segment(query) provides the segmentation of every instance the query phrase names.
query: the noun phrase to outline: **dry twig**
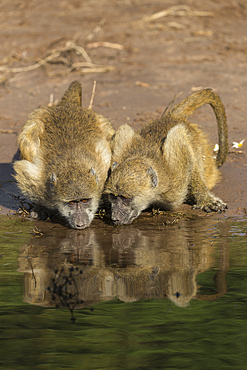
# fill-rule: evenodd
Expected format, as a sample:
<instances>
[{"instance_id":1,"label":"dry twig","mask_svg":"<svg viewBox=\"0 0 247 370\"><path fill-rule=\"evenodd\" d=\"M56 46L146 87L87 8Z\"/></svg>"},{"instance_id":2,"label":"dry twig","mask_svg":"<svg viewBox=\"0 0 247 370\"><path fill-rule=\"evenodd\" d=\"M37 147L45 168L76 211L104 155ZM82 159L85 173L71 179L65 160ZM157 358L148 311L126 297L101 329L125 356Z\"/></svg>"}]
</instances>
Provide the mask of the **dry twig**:
<instances>
[{"instance_id":1,"label":"dry twig","mask_svg":"<svg viewBox=\"0 0 247 370\"><path fill-rule=\"evenodd\" d=\"M135 84L136 86L147 87L145 88L150 87L150 84L140 81L136 81Z\"/></svg>"},{"instance_id":2,"label":"dry twig","mask_svg":"<svg viewBox=\"0 0 247 370\"><path fill-rule=\"evenodd\" d=\"M100 73L108 71L115 69L115 68L111 66L99 65L91 63L79 62L75 62L77 63L73 63L71 67L67 69L67 73L68 73L74 70L74 69L81 68L80 70L82 73L93 72L100 72Z\"/></svg>"},{"instance_id":3,"label":"dry twig","mask_svg":"<svg viewBox=\"0 0 247 370\"><path fill-rule=\"evenodd\" d=\"M20 196L18 196L12 195L12 198L15 203L16 203L19 208L18 207L18 212L16 213L24 215L29 216L29 211L31 207L31 204L24 200L20 199ZM28 211L27 209L27 205L29 209Z\"/></svg>"},{"instance_id":4,"label":"dry twig","mask_svg":"<svg viewBox=\"0 0 247 370\"><path fill-rule=\"evenodd\" d=\"M92 89L92 94L90 102L88 109L92 109L93 102L95 93L96 85L96 81L94 81L93 90Z\"/></svg>"},{"instance_id":5,"label":"dry twig","mask_svg":"<svg viewBox=\"0 0 247 370\"><path fill-rule=\"evenodd\" d=\"M81 62L75 62L68 68L64 71L58 72L49 72L48 75L51 76L65 75L70 73L74 70L79 70L79 72L84 73L103 73L111 71L115 69L115 67L111 66L103 65L99 65L91 63Z\"/></svg>"},{"instance_id":6,"label":"dry twig","mask_svg":"<svg viewBox=\"0 0 247 370\"><path fill-rule=\"evenodd\" d=\"M0 129L0 133L9 134L15 134L18 132L11 130Z\"/></svg>"},{"instance_id":7,"label":"dry twig","mask_svg":"<svg viewBox=\"0 0 247 370\"><path fill-rule=\"evenodd\" d=\"M36 225L35 225L32 231L35 235L40 236L44 235L43 234L38 228Z\"/></svg>"},{"instance_id":8,"label":"dry twig","mask_svg":"<svg viewBox=\"0 0 247 370\"><path fill-rule=\"evenodd\" d=\"M115 49L119 50L123 50L126 48L122 45L117 43L113 43L109 42L99 41L100 42L91 43L87 44L87 48L91 49L94 48L103 47Z\"/></svg>"},{"instance_id":9,"label":"dry twig","mask_svg":"<svg viewBox=\"0 0 247 370\"><path fill-rule=\"evenodd\" d=\"M106 20L107 19L103 18L90 34L86 37L86 40L89 41L92 39L99 33L106 21Z\"/></svg>"},{"instance_id":10,"label":"dry twig","mask_svg":"<svg viewBox=\"0 0 247 370\"><path fill-rule=\"evenodd\" d=\"M245 151L237 150L239 151L233 150L229 150L228 153L231 154L243 154L244 152Z\"/></svg>"},{"instance_id":11,"label":"dry twig","mask_svg":"<svg viewBox=\"0 0 247 370\"><path fill-rule=\"evenodd\" d=\"M9 68L4 66L0 66L0 72L15 73L25 72L37 69L38 68L43 65L59 56L61 54L58 51L53 53L47 57L43 59L42 59L37 63L36 64L25 67L13 68Z\"/></svg>"},{"instance_id":12,"label":"dry twig","mask_svg":"<svg viewBox=\"0 0 247 370\"><path fill-rule=\"evenodd\" d=\"M170 15L175 16L196 16L205 17L212 16L215 14L211 12L199 11L193 11L189 6L185 5L179 5L177 6L173 6L169 8L155 13L149 16L144 17L142 20L144 22L148 22L156 20Z\"/></svg>"},{"instance_id":13,"label":"dry twig","mask_svg":"<svg viewBox=\"0 0 247 370\"><path fill-rule=\"evenodd\" d=\"M50 55L43 59L41 59L36 63L27 67L11 68L4 66L0 66L0 72L11 73L15 73L26 72L34 70L49 63L61 63L69 65L69 68L62 72L54 73L49 73L50 76L55 75L63 74L68 74L74 70L78 70L82 73L103 73L115 69L114 67L110 66L101 65L93 64L90 57L82 46L76 44L72 41L67 41L64 47L57 49L52 51ZM86 62L77 62L70 64L68 60L61 56L66 52L70 52L75 51L78 55L82 55ZM57 58L60 58L60 62L56 61Z\"/></svg>"},{"instance_id":14,"label":"dry twig","mask_svg":"<svg viewBox=\"0 0 247 370\"><path fill-rule=\"evenodd\" d=\"M68 41L65 46L65 50L61 50L63 51L70 50L74 50L72 49L76 50L78 54L83 56L85 60L89 63L93 62L92 61L90 57L87 53L85 49L81 46L77 45L72 41Z\"/></svg>"}]
</instances>

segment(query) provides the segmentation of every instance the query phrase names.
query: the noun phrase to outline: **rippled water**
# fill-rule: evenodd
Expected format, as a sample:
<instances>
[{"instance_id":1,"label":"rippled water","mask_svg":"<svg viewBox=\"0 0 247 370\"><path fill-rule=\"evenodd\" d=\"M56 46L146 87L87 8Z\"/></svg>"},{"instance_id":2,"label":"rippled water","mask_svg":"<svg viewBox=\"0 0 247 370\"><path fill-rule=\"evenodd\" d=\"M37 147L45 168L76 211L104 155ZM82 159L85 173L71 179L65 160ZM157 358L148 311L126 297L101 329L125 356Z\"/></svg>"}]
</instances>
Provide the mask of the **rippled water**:
<instances>
[{"instance_id":1,"label":"rippled water","mask_svg":"<svg viewBox=\"0 0 247 370\"><path fill-rule=\"evenodd\" d=\"M97 218L87 230L70 230L58 224L2 217L0 227L0 369L196 369L247 369L247 363L247 221L246 217L227 218L223 216L217 218L213 215L201 217L170 213L169 217L162 215L154 216L142 215L130 226L114 227Z\"/></svg>"}]
</instances>

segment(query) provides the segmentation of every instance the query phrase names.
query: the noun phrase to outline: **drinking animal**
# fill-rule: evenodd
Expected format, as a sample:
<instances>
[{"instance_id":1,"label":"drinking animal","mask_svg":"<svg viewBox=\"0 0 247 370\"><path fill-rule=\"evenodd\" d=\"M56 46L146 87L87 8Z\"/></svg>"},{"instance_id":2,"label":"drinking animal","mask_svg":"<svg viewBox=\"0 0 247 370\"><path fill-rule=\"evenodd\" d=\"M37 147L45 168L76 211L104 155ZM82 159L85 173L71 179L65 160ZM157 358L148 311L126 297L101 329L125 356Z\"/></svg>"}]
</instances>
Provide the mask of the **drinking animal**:
<instances>
[{"instance_id":1,"label":"drinking animal","mask_svg":"<svg viewBox=\"0 0 247 370\"><path fill-rule=\"evenodd\" d=\"M150 122L137 133L127 124L120 127L116 133L112 143L113 149L111 172L104 191L108 195L111 203L111 214L112 220L116 225L129 224L145 209L152 205L160 207L166 210L172 210L186 201L192 201L196 207L207 211L224 211L228 206L210 191L219 179L219 172L218 168L222 165L226 158L228 151L228 141L226 116L224 107L219 96L209 89L205 89L193 94L172 109L163 118ZM187 117L203 104L210 104L216 116L218 126L219 148L216 158L214 158L213 151L205 135L197 125L187 121Z\"/></svg>"},{"instance_id":2,"label":"drinking animal","mask_svg":"<svg viewBox=\"0 0 247 370\"><path fill-rule=\"evenodd\" d=\"M72 228L83 229L90 224L98 207L111 162L111 150L110 145L111 139L115 132L107 119L90 109L81 108L81 84L77 81L73 81L57 106L45 106L34 110L29 116L18 138L18 142L22 159L14 163L15 177L19 187L24 195L30 199L35 205L31 216L43 218L43 210L63 216Z\"/></svg>"}]
</instances>

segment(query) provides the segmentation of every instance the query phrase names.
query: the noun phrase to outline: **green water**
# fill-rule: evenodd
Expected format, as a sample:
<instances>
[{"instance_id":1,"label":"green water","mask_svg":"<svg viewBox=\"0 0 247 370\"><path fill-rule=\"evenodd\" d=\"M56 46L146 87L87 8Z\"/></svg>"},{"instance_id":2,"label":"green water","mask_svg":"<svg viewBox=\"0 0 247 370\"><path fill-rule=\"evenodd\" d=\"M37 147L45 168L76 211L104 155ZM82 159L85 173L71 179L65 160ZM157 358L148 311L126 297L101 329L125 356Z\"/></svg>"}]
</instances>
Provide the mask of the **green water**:
<instances>
[{"instance_id":1,"label":"green water","mask_svg":"<svg viewBox=\"0 0 247 370\"><path fill-rule=\"evenodd\" d=\"M0 240L0 369L7 369L196 369L247 369L247 363L247 218L219 219L210 218L182 220L167 225L159 215L146 222L143 218L134 226L115 228L97 219L90 229L83 231L68 230L55 224L37 223L28 220L1 218ZM31 232L36 224L39 231Z\"/></svg>"}]
</instances>

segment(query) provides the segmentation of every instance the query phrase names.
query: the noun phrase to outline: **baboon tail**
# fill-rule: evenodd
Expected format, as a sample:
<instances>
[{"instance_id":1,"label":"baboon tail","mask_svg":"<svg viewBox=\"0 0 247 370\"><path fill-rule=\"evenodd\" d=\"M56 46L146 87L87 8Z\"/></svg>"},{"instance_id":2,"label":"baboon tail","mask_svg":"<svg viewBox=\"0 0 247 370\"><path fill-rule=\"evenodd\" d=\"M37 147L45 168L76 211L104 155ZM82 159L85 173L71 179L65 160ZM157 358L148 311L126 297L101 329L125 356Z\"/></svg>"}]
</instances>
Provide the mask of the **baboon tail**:
<instances>
[{"instance_id":1,"label":"baboon tail","mask_svg":"<svg viewBox=\"0 0 247 370\"><path fill-rule=\"evenodd\" d=\"M195 111L196 109L205 104L210 104L213 109L216 116L218 128L219 148L218 153L216 159L216 164L219 168L223 164L226 158L228 151L228 135L226 115L224 106L219 96L210 89L204 89L193 94L174 107L169 113L174 117L184 118L185 119Z\"/></svg>"}]
</instances>

